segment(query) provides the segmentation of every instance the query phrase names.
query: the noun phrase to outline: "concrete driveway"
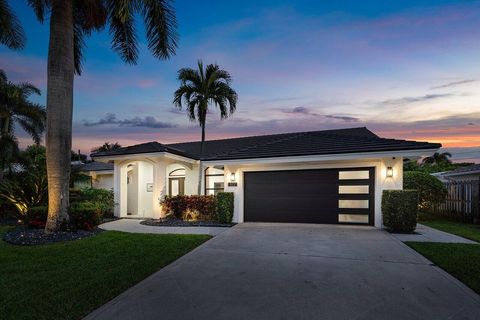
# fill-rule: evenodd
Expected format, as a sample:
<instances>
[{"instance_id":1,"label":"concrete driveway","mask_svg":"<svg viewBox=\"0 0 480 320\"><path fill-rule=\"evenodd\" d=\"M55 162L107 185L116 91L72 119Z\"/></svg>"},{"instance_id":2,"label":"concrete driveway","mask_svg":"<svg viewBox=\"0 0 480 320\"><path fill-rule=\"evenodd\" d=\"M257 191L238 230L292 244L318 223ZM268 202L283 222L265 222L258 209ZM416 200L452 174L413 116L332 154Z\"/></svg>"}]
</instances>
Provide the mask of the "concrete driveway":
<instances>
[{"instance_id":1,"label":"concrete driveway","mask_svg":"<svg viewBox=\"0 0 480 320\"><path fill-rule=\"evenodd\" d=\"M227 230L119 296L87 317L89 319L320 319L480 319L480 297L386 232L368 227L288 224L250 224L246 223Z\"/></svg>"}]
</instances>

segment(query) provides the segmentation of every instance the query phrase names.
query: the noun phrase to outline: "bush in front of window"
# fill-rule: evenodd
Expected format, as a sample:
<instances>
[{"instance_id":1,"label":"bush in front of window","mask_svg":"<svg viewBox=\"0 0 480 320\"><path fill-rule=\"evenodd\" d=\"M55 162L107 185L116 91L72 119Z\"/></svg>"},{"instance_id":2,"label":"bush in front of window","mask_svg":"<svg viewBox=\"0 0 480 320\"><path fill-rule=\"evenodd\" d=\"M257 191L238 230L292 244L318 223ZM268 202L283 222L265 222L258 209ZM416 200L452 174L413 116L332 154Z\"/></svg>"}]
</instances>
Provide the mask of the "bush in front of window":
<instances>
[{"instance_id":1,"label":"bush in front of window","mask_svg":"<svg viewBox=\"0 0 480 320\"><path fill-rule=\"evenodd\" d=\"M168 216L171 215L178 219L189 221L194 221L198 220L207 221L211 221L215 220L215 197L208 195L178 195L176 196L167 196L161 203L163 212Z\"/></svg>"},{"instance_id":2,"label":"bush in front of window","mask_svg":"<svg viewBox=\"0 0 480 320\"><path fill-rule=\"evenodd\" d=\"M216 196L216 206L217 220L222 223L232 223L234 208L234 196L233 192L219 192Z\"/></svg>"},{"instance_id":3,"label":"bush in front of window","mask_svg":"<svg viewBox=\"0 0 480 320\"><path fill-rule=\"evenodd\" d=\"M415 230L417 222L418 203L419 195L418 191L414 190L384 190L382 197L382 207L383 223L386 229L391 232L406 233L410 233Z\"/></svg>"}]
</instances>

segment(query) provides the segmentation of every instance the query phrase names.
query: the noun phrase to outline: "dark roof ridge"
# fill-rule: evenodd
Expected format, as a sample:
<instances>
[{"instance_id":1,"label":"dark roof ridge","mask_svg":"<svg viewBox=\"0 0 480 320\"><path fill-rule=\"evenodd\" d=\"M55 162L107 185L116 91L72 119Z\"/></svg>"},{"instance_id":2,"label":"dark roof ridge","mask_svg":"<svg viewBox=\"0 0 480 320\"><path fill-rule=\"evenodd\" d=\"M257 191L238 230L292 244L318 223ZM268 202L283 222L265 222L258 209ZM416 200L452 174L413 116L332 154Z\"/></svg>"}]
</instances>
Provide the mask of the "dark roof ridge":
<instances>
[{"instance_id":1,"label":"dark roof ridge","mask_svg":"<svg viewBox=\"0 0 480 320\"><path fill-rule=\"evenodd\" d=\"M353 130L364 129L373 135L379 137L367 128L368 127L362 126L364 127L339 128L341 129L316 130L306 131L301 131L281 133L270 134L256 135L237 137L218 139L209 140L205 140L205 142L210 142L227 141L244 139L257 138L263 138L279 136L297 134L323 133L327 133L336 131L339 132L343 132ZM182 142L166 144L164 146L175 145L183 144L187 144L198 141L186 141Z\"/></svg>"}]
</instances>

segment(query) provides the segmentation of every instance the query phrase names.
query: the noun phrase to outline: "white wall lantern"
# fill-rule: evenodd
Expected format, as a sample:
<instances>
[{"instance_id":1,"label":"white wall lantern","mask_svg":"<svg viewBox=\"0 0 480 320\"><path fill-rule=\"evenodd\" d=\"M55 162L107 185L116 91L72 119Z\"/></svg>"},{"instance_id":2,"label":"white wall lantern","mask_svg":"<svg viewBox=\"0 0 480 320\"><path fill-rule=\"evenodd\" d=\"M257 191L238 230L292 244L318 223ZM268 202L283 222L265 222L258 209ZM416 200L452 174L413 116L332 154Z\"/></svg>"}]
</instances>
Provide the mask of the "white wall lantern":
<instances>
[{"instance_id":1,"label":"white wall lantern","mask_svg":"<svg viewBox=\"0 0 480 320\"><path fill-rule=\"evenodd\" d=\"M392 178L394 173L393 171L393 167L389 166L388 168L387 166L386 173L386 177L388 178Z\"/></svg>"},{"instance_id":2,"label":"white wall lantern","mask_svg":"<svg viewBox=\"0 0 480 320\"><path fill-rule=\"evenodd\" d=\"M232 172L230 176L230 182L235 182L236 181L236 177L235 172Z\"/></svg>"}]
</instances>

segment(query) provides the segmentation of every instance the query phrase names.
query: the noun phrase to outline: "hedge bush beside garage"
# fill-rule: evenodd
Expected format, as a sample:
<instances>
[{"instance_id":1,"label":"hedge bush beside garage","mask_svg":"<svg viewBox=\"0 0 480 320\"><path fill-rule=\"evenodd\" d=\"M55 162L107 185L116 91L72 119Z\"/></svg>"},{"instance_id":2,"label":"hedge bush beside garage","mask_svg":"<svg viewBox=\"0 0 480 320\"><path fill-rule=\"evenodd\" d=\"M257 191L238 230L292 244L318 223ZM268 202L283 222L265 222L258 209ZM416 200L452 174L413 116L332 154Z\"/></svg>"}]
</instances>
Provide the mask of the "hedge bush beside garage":
<instances>
[{"instance_id":1,"label":"hedge bush beside garage","mask_svg":"<svg viewBox=\"0 0 480 320\"><path fill-rule=\"evenodd\" d=\"M391 232L411 233L415 230L418 208L419 194L417 190L384 190L382 198L382 207L383 223L386 229Z\"/></svg>"},{"instance_id":2,"label":"hedge bush beside garage","mask_svg":"<svg viewBox=\"0 0 480 320\"><path fill-rule=\"evenodd\" d=\"M231 192L221 192L216 195L216 206L217 220L222 223L232 223L233 218L234 206L234 194Z\"/></svg>"}]
</instances>

